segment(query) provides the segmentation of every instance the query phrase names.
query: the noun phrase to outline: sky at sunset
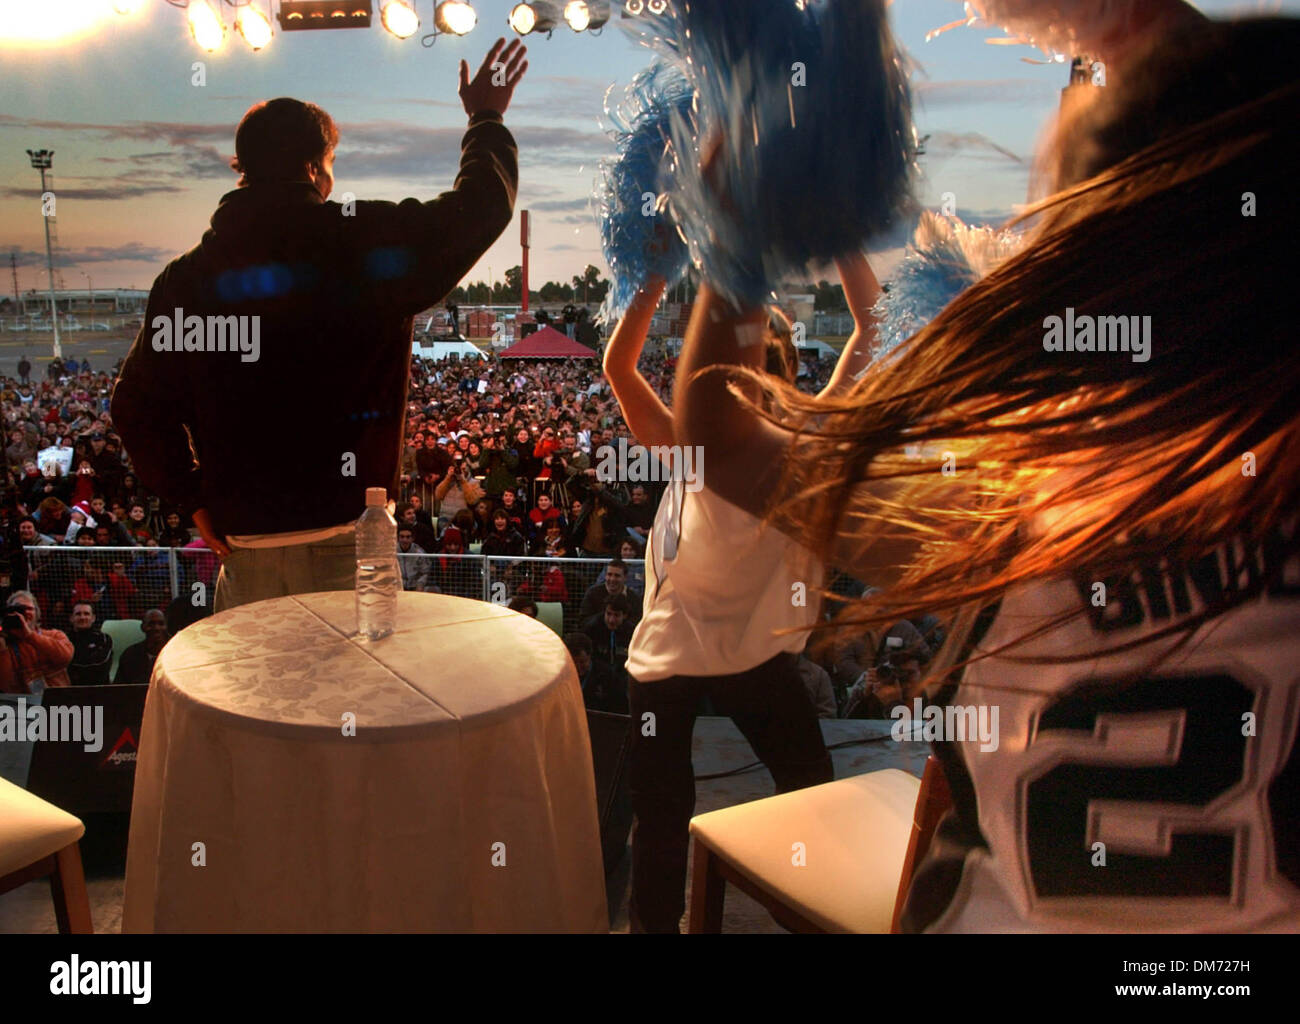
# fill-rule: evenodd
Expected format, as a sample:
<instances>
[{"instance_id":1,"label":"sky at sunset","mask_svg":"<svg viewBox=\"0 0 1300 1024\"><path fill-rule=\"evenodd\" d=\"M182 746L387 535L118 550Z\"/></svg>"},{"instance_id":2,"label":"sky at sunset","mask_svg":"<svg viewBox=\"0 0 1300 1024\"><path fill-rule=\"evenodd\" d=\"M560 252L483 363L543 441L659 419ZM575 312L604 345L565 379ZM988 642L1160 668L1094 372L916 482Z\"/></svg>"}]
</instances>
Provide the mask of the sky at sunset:
<instances>
[{"instance_id":1,"label":"sky at sunset","mask_svg":"<svg viewBox=\"0 0 1300 1024\"><path fill-rule=\"evenodd\" d=\"M418 37L431 28L433 0L419 0L420 34L400 41L378 26L356 31L280 33L258 54L233 33L217 55L199 51L187 31L184 13L161 0L147 0L131 18L114 15L108 0L0 0L0 296L12 292L8 255L18 253L21 288L44 287L44 247L37 172L31 169L25 149L54 149L59 255L65 288L84 288L89 273L96 287L148 287L167 260L196 244L220 197L235 186L229 165L235 125L252 102L285 94L316 102L331 113L341 128L334 199L349 191L363 199L429 198L451 186L465 120L456 92L456 67L462 57L476 69L495 37L510 34L504 19L514 0L476 0L480 26L464 39L446 35L424 48ZM1042 55L1030 47L984 45L998 30L961 28L925 42L926 31L962 16L956 0L895 0L890 11L895 34L918 66L914 78L918 132L929 135L920 199L933 206L944 191L955 192L960 213L974 219L999 219L1025 198L1031 153L1068 77L1066 66L1023 62ZM531 287L553 279L568 280L590 262L604 267L589 201L598 162L613 150L599 123L606 90L629 79L649 62L649 53L619 31L616 17L598 37L560 27L551 38L528 37L530 67L506 119L520 146L521 180L518 208L534 213ZM518 215L469 277L473 282L520 263ZM1300 1L1204 0L1196 5L1210 15L1264 11L1300 12ZM67 35L57 41L34 41L28 13L43 9ZM192 85L194 61L206 63L206 86Z\"/></svg>"}]
</instances>

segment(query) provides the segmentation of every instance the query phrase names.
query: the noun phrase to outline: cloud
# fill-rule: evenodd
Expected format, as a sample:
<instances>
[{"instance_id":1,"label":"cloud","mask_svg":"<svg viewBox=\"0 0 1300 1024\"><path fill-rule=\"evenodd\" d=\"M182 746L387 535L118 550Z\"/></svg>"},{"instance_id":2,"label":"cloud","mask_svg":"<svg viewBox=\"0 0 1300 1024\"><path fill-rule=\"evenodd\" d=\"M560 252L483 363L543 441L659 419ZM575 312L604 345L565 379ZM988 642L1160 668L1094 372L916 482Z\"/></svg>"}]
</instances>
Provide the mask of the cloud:
<instances>
[{"instance_id":1,"label":"cloud","mask_svg":"<svg viewBox=\"0 0 1300 1024\"><path fill-rule=\"evenodd\" d=\"M1000 227L1013 217L1017 211L1008 209L1004 210L969 210L958 207L957 214L967 225L976 226Z\"/></svg>"},{"instance_id":2,"label":"cloud","mask_svg":"<svg viewBox=\"0 0 1300 1024\"><path fill-rule=\"evenodd\" d=\"M96 188L72 188L56 185L55 195L59 199L74 199L88 201L135 199L151 195L171 193L181 193L187 190L178 186L155 183L136 182L131 184L110 184ZM39 200L42 193L39 188L0 187L0 198L18 198Z\"/></svg>"},{"instance_id":3,"label":"cloud","mask_svg":"<svg viewBox=\"0 0 1300 1024\"><path fill-rule=\"evenodd\" d=\"M0 127L29 128L77 133L94 140L109 143L124 141L163 143L171 147L169 157L175 164L170 168L157 167L158 163L168 158L157 152L119 158L137 168L148 164L149 173L156 178L173 179L208 179L230 176L229 158L223 151L233 148L233 128L228 124L209 124L151 121L100 124L89 122L46 120L0 115ZM124 193L118 196L104 196L100 198L133 198L136 193Z\"/></svg>"},{"instance_id":4,"label":"cloud","mask_svg":"<svg viewBox=\"0 0 1300 1024\"><path fill-rule=\"evenodd\" d=\"M988 79L982 80L936 82L923 82L913 86L913 93L926 110L957 106L1005 103L1010 104L1033 104L1053 101L1058 90L1049 82L1030 79Z\"/></svg>"},{"instance_id":5,"label":"cloud","mask_svg":"<svg viewBox=\"0 0 1300 1024\"><path fill-rule=\"evenodd\" d=\"M529 204L528 208L533 211L552 212L582 211L590 208L590 198L580 198L561 200L546 200Z\"/></svg>"},{"instance_id":6,"label":"cloud","mask_svg":"<svg viewBox=\"0 0 1300 1024\"><path fill-rule=\"evenodd\" d=\"M163 143L170 151L153 150L123 157L98 157L100 162L119 163L128 170L112 178L80 178L90 184L80 196L60 188L59 195L88 199L128 199L161 192L181 191L167 183L230 178L229 156L233 148L233 128L229 123L211 124L153 121L100 124L88 122L40 120L0 114L0 127L33 128L78 133L101 142ZM337 174L341 179L396 181L402 180L451 182L459 169L463 127L426 127L393 120L373 120L341 124ZM520 150L520 163L523 168L545 168L553 177L557 166L590 167L613 150L608 138L596 128L582 130L565 127L520 126L512 129ZM11 190L1 194L30 198L30 190Z\"/></svg>"},{"instance_id":7,"label":"cloud","mask_svg":"<svg viewBox=\"0 0 1300 1024\"><path fill-rule=\"evenodd\" d=\"M925 147L926 155L932 157L951 157L961 153L968 154L974 158L993 160L999 162L1007 160L1019 165L1027 165L1029 160L998 144L980 132L964 132L934 131L925 136Z\"/></svg>"},{"instance_id":8,"label":"cloud","mask_svg":"<svg viewBox=\"0 0 1300 1024\"><path fill-rule=\"evenodd\" d=\"M139 262L157 264L168 261L179 254L173 251L133 242L118 246L92 246L80 248L61 247L55 250L54 259L56 266L65 268L94 263ZM45 251L28 250L16 252L18 266L25 267L37 266L44 267L46 263Z\"/></svg>"},{"instance_id":9,"label":"cloud","mask_svg":"<svg viewBox=\"0 0 1300 1024\"><path fill-rule=\"evenodd\" d=\"M340 125L340 143L337 160L337 176L350 179L397 181L411 178L425 183L431 178L447 181L454 179L459 167L463 129L421 127L395 121L370 121ZM524 168L543 168L553 180L560 165L593 166L597 160L612 150L607 138L597 131L525 126L511 129L519 148L520 165Z\"/></svg>"}]
</instances>

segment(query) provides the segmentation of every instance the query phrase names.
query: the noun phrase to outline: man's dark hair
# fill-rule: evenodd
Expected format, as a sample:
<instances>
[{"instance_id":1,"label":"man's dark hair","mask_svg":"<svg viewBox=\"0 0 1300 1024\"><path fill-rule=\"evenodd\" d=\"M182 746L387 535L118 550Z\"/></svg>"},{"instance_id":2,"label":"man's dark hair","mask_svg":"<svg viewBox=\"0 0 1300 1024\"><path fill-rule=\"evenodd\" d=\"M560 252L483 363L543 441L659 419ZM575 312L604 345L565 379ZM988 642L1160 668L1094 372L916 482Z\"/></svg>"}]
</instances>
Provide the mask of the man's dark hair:
<instances>
[{"instance_id":1,"label":"man's dark hair","mask_svg":"<svg viewBox=\"0 0 1300 1024\"><path fill-rule=\"evenodd\" d=\"M230 166L242 175L240 184L250 184L269 181L292 181L301 179L304 165L320 161L338 145L338 129L330 116L316 105L289 98L278 98L257 104L248 110L237 128L235 144L237 155Z\"/></svg>"},{"instance_id":2,"label":"man's dark hair","mask_svg":"<svg viewBox=\"0 0 1300 1024\"><path fill-rule=\"evenodd\" d=\"M594 648L592 641L586 634L578 633L567 633L562 640L572 656L580 651L584 652L590 656L593 652Z\"/></svg>"},{"instance_id":3,"label":"man's dark hair","mask_svg":"<svg viewBox=\"0 0 1300 1024\"><path fill-rule=\"evenodd\" d=\"M626 578L627 572L627 565L620 556L616 556L608 562L606 569L607 573L610 568L617 568L622 569Z\"/></svg>"},{"instance_id":4,"label":"man's dark hair","mask_svg":"<svg viewBox=\"0 0 1300 1024\"><path fill-rule=\"evenodd\" d=\"M625 594L618 594L616 595L610 595L605 602L604 608L622 612L630 615L632 607L631 603Z\"/></svg>"}]
</instances>

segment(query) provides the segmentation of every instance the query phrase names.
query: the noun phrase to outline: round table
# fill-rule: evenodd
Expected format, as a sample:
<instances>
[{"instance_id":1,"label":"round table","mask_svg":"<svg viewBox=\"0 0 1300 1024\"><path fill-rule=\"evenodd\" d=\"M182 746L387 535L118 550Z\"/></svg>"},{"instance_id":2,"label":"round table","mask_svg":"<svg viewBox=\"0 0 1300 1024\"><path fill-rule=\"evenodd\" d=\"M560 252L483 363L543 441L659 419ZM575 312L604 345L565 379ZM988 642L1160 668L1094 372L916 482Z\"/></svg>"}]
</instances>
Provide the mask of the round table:
<instances>
[{"instance_id":1,"label":"round table","mask_svg":"<svg viewBox=\"0 0 1300 1024\"><path fill-rule=\"evenodd\" d=\"M155 665L140 737L125 886L122 932L608 932L608 922L590 745L579 683L566 649L554 633L531 618L488 603L417 593L400 594L396 633L376 643L357 637L353 593L337 592L279 598L234 608L191 625L166 644Z\"/></svg>"}]
</instances>

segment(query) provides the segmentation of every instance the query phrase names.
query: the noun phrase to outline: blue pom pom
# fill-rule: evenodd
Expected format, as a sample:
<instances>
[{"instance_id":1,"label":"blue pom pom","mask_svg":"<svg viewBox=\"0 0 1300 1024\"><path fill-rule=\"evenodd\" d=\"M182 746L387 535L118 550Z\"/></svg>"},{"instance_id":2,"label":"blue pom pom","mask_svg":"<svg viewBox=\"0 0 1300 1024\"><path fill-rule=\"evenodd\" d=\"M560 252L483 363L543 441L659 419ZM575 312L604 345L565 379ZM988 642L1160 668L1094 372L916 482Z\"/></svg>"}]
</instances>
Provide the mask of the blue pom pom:
<instances>
[{"instance_id":1,"label":"blue pom pom","mask_svg":"<svg viewBox=\"0 0 1300 1024\"><path fill-rule=\"evenodd\" d=\"M956 218L943 218L927 211L922 214L912 242L895 275L873 309L878 325L879 342L875 353L878 358L889 353L928 324L959 294L1020 250L1024 236L1014 231L984 227L969 227Z\"/></svg>"},{"instance_id":2,"label":"blue pom pom","mask_svg":"<svg viewBox=\"0 0 1300 1024\"><path fill-rule=\"evenodd\" d=\"M680 69L658 62L638 74L630 84L620 105L606 108L620 156L616 162L603 161L595 198L604 254L611 271L612 284L597 319L607 324L621 319L635 295L653 274L662 277L670 287L681 279L689 264L689 252L676 226L660 197L672 189L673 160L670 143L670 120L675 116L688 121L695 94Z\"/></svg>"},{"instance_id":3,"label":"blue pom pom","mask_svg":"<svg viewBox=\"0 0 1300 1024\"><path fill-rule=\"evenodd\" d=\"M774 285L786 277L801 276L808 262L825 263L844 253L861 250L869 238L888 231L909 204L916 146L908 84L888 27L883 0L812 0L801 6L790 0L678 0L664 17L633 29L667 58L680 60L697 95L698 119L674 116L672 126L678 169L670 206L689 243L693 261L722 295L739 306L764 302ZM700 149L717 138L721 144L717 170L720 190L703 180Z\"/></svg>"}]
</instances>

